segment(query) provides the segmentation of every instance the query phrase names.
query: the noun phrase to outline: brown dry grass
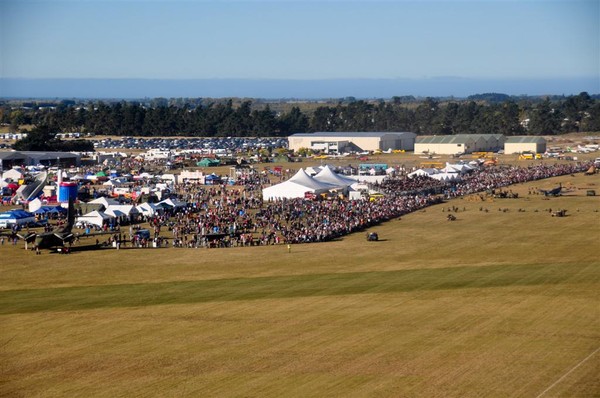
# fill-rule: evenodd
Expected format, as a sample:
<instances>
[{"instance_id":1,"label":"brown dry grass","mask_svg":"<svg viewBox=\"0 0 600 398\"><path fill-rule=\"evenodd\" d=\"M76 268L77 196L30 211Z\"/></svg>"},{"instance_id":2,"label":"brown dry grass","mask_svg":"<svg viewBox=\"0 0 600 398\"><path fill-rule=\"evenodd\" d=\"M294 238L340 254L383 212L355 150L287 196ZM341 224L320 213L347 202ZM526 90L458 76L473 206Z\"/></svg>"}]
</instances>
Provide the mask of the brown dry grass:
<instances>
[{"instance_id":1,"label":"brown dry grass","mask_svg":"<svg viewBox=\"0 0 600 398\"><path fill-rule=\"evenodd\" d=\"M284 246L219 249L142 249L90 251L64 256L45 253L40 256L9 246L0 247L0 348L0 390L7 396L378 396L537 396L600 346L599 266L600 197L585 197L587 188L600 192L600 177L576 175L510 187L522 198L479 202L472 198L458 199L374 228L384 241L372 243L359 233L328 244L294 245L290 254ZM549 390L545 396L598 396L600 356L596 354ZM548 188L561 182L572 190L563 196L549 199L527 193L531 187ZM456 222L447 222L442 207L458 206ZM567 208L569 217L552 218L547 209Z\"/></svg>"}]
</instances>

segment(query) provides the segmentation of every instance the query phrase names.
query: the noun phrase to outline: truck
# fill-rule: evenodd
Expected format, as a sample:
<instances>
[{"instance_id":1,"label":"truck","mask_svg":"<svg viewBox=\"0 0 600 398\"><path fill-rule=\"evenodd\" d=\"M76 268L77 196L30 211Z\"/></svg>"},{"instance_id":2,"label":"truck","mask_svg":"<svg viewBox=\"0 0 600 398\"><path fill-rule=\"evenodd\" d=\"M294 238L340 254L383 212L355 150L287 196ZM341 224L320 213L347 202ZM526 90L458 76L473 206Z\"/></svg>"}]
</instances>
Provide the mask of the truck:
<instances>
[{"instance_id":1,"label":"truck","mask_svg":"<svg viewBox=\"0 0 600 398\"><path fill-rule=\"evenodd\" d=\"M538 153L530 152L522 152L519 157L519 160L536 160L543 159L542 155Z\"/></svg>"}]
</instances>

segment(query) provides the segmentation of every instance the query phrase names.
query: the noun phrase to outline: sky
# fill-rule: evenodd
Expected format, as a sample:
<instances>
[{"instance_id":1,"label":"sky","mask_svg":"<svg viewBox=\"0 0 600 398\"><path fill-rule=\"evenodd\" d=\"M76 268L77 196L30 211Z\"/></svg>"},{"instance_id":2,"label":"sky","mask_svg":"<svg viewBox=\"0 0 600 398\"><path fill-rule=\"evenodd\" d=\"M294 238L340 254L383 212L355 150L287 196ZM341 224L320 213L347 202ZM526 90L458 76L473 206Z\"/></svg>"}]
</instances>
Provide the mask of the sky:
<instances>
[{"instance_id":1,"label":"sky","mask_svg":"<svg viewBox=\"0 0 600 398\"><path fill-rule=\"evenodd\" d=\"M600 1L568 0L392 1L314 1L144 0L125 1L73 0L0 0L0 78L7 79L269 79L292 80L349 79L409 79L418 80L452 78L488 80L519 79L588 79L590 92L600 92L600 87L592 87L600 81Z\"/></svg>"}]
</instances>

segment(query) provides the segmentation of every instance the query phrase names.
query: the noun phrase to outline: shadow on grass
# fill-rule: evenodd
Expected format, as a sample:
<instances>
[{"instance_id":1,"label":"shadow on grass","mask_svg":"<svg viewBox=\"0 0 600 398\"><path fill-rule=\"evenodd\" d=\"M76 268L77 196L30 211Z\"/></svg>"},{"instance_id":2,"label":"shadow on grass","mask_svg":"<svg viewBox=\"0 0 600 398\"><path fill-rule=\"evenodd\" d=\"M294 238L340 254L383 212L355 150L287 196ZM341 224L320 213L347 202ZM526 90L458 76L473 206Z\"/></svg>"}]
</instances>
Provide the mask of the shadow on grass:
<instances>
[{"instance_id":1,"label":"shadow on grass","mask_svg":"<svg viewBox=\"0 0 600 398\"><path fill-rule=\"evenodd\" d=\"M593 265L559 264L542 265L503 265L386 271L320 274L264 277L154 283L68 287L2 291L0 295L0 314L5 314L78 310L115 307L133 307L172 304L182 304L221 301L233 301L364 294L379 294L434 290L451 290L475 288L493 288L515 286L553 285L563 283L588 283L598 278Z\"/></svg>"}]
</instances>

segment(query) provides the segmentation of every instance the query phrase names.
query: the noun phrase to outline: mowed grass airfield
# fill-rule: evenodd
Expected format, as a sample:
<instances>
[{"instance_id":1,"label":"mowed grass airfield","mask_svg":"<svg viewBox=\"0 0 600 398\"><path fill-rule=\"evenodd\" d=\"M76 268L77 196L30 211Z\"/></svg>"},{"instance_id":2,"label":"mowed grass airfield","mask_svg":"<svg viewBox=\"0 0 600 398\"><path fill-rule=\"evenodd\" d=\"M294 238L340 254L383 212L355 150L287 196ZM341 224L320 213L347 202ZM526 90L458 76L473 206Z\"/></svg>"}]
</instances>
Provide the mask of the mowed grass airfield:
<instances>
[{"instance_id":1,"label":"mowed grass airfield","mask_svg":"<svg viewBox=\"0 0 600 398\"><path fill-rule=\"evenodd\" d=\"M41 256L7 244L0 248L0 396L92 396L339 397L556 397L592 397L600 394L600 196L585 196L590 188L600 195L600 175L577 174L508 187L521 195L518 199L476 200L476 196L454 200L369 229L378 232L381 242L367 242L363 232L333 242L292 246L290 253L285 245L222 249L110 249L61 255L44 252ZM527 194L531 188L554 188L560 181L569 191L556 199ZM446 221L448 207L458 207L457 221ZM551 217L550 210L567 209L567 217Z\"/></svg>"}]
</instances>

